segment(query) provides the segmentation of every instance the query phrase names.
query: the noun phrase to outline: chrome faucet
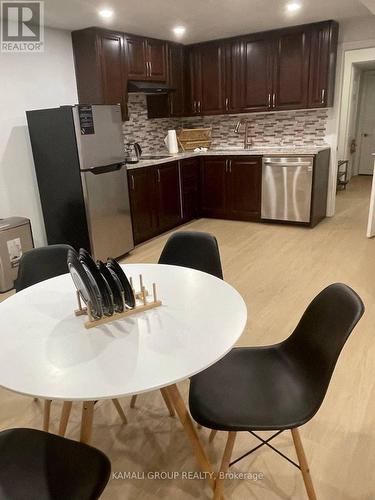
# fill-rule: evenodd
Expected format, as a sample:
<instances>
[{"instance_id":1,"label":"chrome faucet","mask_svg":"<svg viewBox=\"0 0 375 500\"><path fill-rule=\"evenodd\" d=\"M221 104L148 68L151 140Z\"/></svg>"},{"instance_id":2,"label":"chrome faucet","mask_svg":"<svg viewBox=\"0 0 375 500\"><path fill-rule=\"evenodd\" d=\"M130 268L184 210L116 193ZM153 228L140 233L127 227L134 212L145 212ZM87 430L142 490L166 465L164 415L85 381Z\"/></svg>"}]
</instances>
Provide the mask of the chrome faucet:
<instances>
[{"instance_id":1,"label":"chrome faucet","mask_svg":"<svg viewBox=\"0 0 375 500\"><path fill-rule=\"evenodd\" d=\"M236 124L234 129L234 133L239 133L242 125L245 125L244 144L244 149L248 149L253 145L253 141L251 136L250 133L250 124L251 122L247 119L244 118L239 120Z\"/></svg>"}]
</instances>

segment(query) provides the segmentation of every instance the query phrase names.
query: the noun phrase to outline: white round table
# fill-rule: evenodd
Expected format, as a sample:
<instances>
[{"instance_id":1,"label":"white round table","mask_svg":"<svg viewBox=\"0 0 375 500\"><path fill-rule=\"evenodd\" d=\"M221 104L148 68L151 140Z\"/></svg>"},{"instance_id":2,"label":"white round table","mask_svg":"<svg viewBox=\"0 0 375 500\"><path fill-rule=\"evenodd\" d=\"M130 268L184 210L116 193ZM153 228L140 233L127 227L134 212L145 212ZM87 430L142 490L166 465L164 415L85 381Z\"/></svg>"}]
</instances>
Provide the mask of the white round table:
<instances>
[{"instance_id":1,"label":"white round table","mask_svg":"<svg viewBox=\"0 0 375 500\"><path fill-rule=\"evenodd\" d=\"M145 284L149 289L156 282L158 298L162 301L162 306L124 319L90 329L84 327L85 317L76 317L73 312L77 307L75 290L71 277L67 274L39 283L20 292L0 303L0 386L16 392L48 400L92 402L87 405L89 428L80 438L85 441L89 440L91 432L93 402L102 399L111 399L152 391L159 388L167 388L171 400L190 438L197 437L184 403L175 384L205 369L223 357L235 344L243 332L247 318L246 306L238 292L224 281L202 272L181 267L153 264L123 264L124 272L136 281L141 273ZM197 457L202 465L202 457Z\"/></svg>"}]
</instances>

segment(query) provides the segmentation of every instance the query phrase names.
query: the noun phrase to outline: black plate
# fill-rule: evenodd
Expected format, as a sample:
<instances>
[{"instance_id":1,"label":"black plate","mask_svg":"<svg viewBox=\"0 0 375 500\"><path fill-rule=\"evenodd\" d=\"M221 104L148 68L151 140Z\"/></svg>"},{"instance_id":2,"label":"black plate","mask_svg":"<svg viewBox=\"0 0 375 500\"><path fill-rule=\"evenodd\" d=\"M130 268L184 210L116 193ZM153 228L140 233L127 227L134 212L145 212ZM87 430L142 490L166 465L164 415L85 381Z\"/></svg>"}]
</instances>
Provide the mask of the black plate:
<instances>
[{"instance_id":1,"label":"black plate","mask_svg":"<svg viewBox=\"0 0 375 500\"><path fill-rule=\"evenodd\" d=\"M125 297L125 301L129 308L135 308L136 303L133 291L128 279L125 274L121 267L115 259L109 258L107 261L107 267L116 274L121 283L124 290Z\"/></svg>"},{"instance_id":2,"label":"black plate","mask_svg":"<svg viewBox=\"0 0 375 500\"><path fill-rule=\"evenodd\" d=\"M108 285L104 279L94 261L88 252L84 249L80 249L79 255L79 259L83 265L86 271L96 285L99 292L99 297L101 300L103 313L105 316L109 316L113 315L114 311L113 298L110 289Z\"/></svg>"},{"instance_id":3,"label":"black plate","mask_svg":"<svg viewBox=\"0 0 375 500\"><path fill-rule=\"evenodd\" d=\"M116 282L115 277L102 261L97 261L97 266L104 279L107 283L112 295L114 307L115 312L123 312L124 308L122 297L122 286L118 279Z\"/></svg>"},{"instance_id":4,"label":"black plate","mask_svg":"<svg viewBox=\"0 0 375 500\"><path fill-rule=\"evenodd\" d=\"M102 316L102 309L100 300L98 298L97 292L97 287L93 285L91 280L85 269L79 259L77 252L69 248L67 259L67 264L74 283L76 288L86 305L90 304L92 316L96 319L100 319Z\"/></svg>"}]
</instances>

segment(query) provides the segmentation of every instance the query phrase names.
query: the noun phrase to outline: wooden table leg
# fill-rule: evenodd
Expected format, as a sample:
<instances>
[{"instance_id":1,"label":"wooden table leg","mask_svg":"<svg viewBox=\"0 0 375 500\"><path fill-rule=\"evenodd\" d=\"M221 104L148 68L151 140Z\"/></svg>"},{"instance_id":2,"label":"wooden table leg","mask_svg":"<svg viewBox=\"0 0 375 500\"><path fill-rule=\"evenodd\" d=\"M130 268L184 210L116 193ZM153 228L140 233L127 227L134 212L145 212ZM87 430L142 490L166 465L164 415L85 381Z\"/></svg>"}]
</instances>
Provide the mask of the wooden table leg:
<instances>
[{"instance_id":1,"label":"wooden table leg","mask_svg":"<svg viewBox=\"0 0 375 500\"><path fill-rule=\"evenodd\" d=\"M211 466L205 451L200 441L194 425L189 413L178 389L176 384L174 384L165 388L180 420L187 435L191 443L199 465L202 471L205 472L210 473L209 480L210 485L214 490L215 486L215 481Z\"/></svg>"},{"instance_id":2,"label":"wooden table leg","mask_svg":"<svg viewBox=\"0 0 375 500\"><path fill-rule=\"evenodd\" d=\"M80 432L80 442L88 444L90 441L92 432L93 420L93 416L95 401L85 401L82 405L81 431Z\"/></svg>"}]
</instances>

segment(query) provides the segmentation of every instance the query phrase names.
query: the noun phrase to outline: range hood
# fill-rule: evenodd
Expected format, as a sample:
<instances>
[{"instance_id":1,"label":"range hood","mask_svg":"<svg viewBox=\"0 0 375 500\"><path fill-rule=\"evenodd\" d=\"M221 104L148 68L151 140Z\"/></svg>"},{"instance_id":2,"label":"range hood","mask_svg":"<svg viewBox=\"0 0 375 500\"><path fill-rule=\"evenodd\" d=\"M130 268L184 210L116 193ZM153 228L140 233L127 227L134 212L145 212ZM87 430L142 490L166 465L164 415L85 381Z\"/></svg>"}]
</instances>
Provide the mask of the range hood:
<instances>
[{"instance_id":1,"label":"range hood","mask_svg":"<svg viewBox=\"0 0 375 500\"><path fill-rule=\"evenodd\" d=\"M175 91L176 89L171 87L165 83L152 82L138 81L130 80L132 81L128 81L128 92L133 93L154 94L166 94Z\"/></svg>"}]
</instances>

